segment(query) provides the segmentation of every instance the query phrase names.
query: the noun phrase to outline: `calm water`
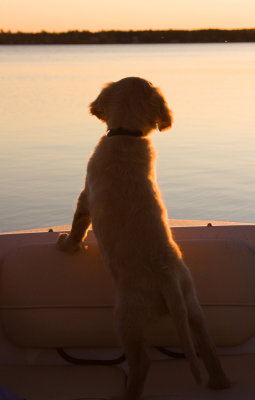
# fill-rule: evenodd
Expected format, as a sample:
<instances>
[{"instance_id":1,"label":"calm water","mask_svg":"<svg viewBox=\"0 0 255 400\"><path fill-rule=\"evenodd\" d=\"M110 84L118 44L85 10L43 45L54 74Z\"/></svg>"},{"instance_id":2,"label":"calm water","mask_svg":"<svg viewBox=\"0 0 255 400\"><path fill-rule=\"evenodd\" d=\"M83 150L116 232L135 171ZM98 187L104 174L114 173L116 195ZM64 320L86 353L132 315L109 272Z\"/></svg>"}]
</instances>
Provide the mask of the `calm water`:
<instances>
[{"instance_id":1,"label":"calm water","mask_svg":"<svg viewBox=\"0 0 255 400\"><path fill-rule=\"evenodd\" d=\"M85 169L88 158L96 142L105 131L104 125L89 115L87 106L96 96L103 83L132 75L145 77L161 88L174 114L175 122L172 130L165 133L153 133L152 138L158 152L157 177L170 218L183 219L195 219L255 222L254 204L255 190L255 44L235 44L183 45L169 45L51 46L0 46L0 232L6 231L71 223L72 216L77 196L83 185Z\"/></svg>"}]
</instances>

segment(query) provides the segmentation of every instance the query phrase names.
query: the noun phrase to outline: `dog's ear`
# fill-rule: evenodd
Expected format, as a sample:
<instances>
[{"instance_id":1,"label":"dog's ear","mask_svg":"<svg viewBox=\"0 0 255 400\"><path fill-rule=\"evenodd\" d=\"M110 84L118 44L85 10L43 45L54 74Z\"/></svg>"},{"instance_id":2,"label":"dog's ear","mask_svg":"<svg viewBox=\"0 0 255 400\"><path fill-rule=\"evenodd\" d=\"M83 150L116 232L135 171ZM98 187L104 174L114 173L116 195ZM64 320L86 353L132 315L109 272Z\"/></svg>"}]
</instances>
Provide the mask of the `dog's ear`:
<instances>
[{"instance_id":1,"label":"dog's ear","mask_svg":"<svg viewBox=\"0 0 255 400\"><path fill-rule=\"evenodd\" d=\"M98 96L91 104L90 102L89 109L91 114L96 116L96 117L104 122L106 121L106 107L107 101L112 83L107 83L109 84L106 84Z\"/></svg>"},{"instance_id":2,"label":"dog's ear","mask_svg":"<svg viewBox=\"0 0 255 400\"><path fill-rule=\"evenodd\" d=\"M153 93L153 101L154 107L156 114L156 121L159 131L162 131L171 128L173 120L172 113L168 106L166 101L159 88L155 88L154 92Z\"/></svg>"}]
</instances>

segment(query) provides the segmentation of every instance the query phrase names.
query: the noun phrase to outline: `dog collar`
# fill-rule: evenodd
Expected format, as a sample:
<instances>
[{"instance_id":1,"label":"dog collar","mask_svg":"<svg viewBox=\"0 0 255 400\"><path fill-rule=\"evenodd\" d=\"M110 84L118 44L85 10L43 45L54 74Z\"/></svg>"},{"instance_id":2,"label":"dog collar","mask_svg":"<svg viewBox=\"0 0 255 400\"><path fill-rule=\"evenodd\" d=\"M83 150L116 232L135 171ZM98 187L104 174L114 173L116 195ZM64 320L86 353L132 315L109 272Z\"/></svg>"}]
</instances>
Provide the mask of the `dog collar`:
<instances>
[{"instance_id":1,"label":"dog collar","mask_svg":"<svg viewBox=\"0 0 255 400\"><path fill-rule=\"evenodd\" d=\"M120 135L126 135L136 137L142 137L143 135L142 131L136 130L130 130L123 128L118 128L116 129L112 129L108 130L107 135L108 137Z\"/></svg>"}]
</instances>

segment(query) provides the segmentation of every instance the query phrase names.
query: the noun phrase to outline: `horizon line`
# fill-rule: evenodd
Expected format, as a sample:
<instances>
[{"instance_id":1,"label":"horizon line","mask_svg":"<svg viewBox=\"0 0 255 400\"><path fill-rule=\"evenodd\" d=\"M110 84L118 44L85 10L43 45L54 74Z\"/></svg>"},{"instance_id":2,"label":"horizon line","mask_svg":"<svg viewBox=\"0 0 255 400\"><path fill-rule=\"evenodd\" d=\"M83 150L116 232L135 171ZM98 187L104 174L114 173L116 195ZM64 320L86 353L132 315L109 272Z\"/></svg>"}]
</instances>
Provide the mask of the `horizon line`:
<instances>
[{"instance_id":1,"label":"horizon line","mask_svg":"<svg viewBox=\"0 0 255 400\"><path fill-rule=\"evenodd\" d=\"M20 30L14 31L10 30L0 29L0 34L7 34L5 33L12 34L38 34L42 33L55 34L59 34L73 32L88 32L93 34L97 33L106 32L148 32L146 31L155 32L167 32L172 31L176 32L181 31L189 32L202 31L208 31L212 30L223 31L238 31L251 30L255 30L255 26L250 28L221 28L217 27L199 28L186 29L182 28L174 29L171 28L167 29L154 29L150 28L142 29L105 29L97 30L93 31L88 29L72 29L56 31L46 30L42 29L37 31L26 31Z\"/></svg>"}]
</instances>

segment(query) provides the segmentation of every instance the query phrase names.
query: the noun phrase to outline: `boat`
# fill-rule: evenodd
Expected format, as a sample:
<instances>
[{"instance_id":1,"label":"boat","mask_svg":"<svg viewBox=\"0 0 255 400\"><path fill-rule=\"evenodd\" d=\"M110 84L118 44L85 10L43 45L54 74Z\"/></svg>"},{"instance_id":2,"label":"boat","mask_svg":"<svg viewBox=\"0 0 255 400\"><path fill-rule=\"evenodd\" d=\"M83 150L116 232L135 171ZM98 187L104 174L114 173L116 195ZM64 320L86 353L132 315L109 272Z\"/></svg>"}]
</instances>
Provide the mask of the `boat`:
<instances>
[{"instance_id":1,"label":"boat","mask_svg":"<svg viewBox=\"0 0 255 400\"><path fill-rule=\"evenodd\" d=\"M71 227L54 227L56 228L0 234L0 313L1 317L0 342L0 400L83 400L119 398L123 395L127 380L127 366L119 341L114 319L114 286L109 272L104 268L93 231L89 231L82 251L71 255L57 251L56 242L59 231L68 231ZM207 388L207 376L201 363L203 382L200 386L194 381L187 362L182 352L175 329L169 317L162 317L148 328L147 337L151 366L144 388L142 399L147 400L251 400L255 398L255 224L243 224L197 221L170 221L174 237L180 246L185 260L191 271L201 304L225 371L232 383L230 389L214 390Z\"/></svg>"}]
</instances>

